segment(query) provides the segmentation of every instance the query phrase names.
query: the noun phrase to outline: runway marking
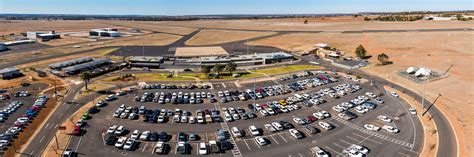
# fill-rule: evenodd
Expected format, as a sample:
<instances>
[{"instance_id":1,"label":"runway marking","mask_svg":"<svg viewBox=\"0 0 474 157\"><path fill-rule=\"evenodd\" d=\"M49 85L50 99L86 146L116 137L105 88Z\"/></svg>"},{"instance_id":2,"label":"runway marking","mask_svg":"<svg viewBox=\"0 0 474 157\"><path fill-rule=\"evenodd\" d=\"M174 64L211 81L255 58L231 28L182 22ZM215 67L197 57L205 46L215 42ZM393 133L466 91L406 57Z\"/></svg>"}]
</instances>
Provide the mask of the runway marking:
<instances>
[{"instance_id":1,"label":"runway marking","mask_svg":"<svg viewBox=\"0 0 474 157\"><path fill-rule=\"evenodd\" d=\"M269 136L276 142L274 143L279 144L277 140L272 136Z\"/></svg>"},{"instance_id":2,"label":"runway marking","mask_svg":"<svg viewBox=\"0 0 474 157\"><path fill-rule=\"evenodd\" d=\"M42 142L45 137L46 136L42 136L42 137L39 142L39 143L43 143Z\"/></svg>"},{"instance_id":3,"label":"runway marking","mask_svg":"<svg viewBox=\"0 0 474 157\"><path fill-rule=\"evenodd\" d=\"M243 140L249 150L251 150L251 149L246 141L247 140Z\"/></svg>"}]
</instances>

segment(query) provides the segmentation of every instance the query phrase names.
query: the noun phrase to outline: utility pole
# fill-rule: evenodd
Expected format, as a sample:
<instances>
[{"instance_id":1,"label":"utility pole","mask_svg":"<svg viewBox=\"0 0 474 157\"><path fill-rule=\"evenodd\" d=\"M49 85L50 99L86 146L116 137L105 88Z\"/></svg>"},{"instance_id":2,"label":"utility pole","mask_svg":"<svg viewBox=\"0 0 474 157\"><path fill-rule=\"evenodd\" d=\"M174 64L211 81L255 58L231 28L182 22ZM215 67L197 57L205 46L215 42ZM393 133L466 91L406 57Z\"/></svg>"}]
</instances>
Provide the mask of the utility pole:
<instances>
[{"instance_id":1,"label":"utility pole","mask_svg":"<svg viewBox=\"0 0 474 157\"><path fill-rule=\"evenodd\" d=\"M423 117L435 103L438 99L440 96L441 98L441 94L438 94L437 98L433 101L433 102L422 114Z\"/></svg>"}]
</instances>

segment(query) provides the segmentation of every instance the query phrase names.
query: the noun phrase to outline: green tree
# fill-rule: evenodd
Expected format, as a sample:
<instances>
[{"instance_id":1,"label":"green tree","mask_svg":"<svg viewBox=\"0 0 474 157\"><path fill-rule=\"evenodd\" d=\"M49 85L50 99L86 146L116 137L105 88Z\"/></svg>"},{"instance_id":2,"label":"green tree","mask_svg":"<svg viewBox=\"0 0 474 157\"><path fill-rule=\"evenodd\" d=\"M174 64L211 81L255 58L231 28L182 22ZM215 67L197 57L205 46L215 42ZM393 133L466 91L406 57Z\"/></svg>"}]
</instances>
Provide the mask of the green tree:
<instances>
[{"instance_id":1,"label":"green tree","mask_svg":"<svg viewBox=\"0 0 474 157\"><path fill-rule=\"evenodd\" d=\"M363 46L361 45L360 45L356 48L355 52L356 56L360 58L364 58L365 57L367 52Z\"/></svg>"},{"instance_id":2,"label":"green tree","mask_svg":"<svg viewBox=\"0 0 474 157\"><path fill-rule=\"evenodd\" d=\"M384 65L388 63L389 57L387 54L383 53L382 53L380 54L379 54L377 58L379 62L381 62L382 65Z\"/></svg>"},{"instance_id":3,"label":"green tree","mask_svg":"<svg viewBox=\"0 0 474 157\"><path fill-rule=\"evenodd\" d=\"M223 68L224 67L218 64L215 64L213 68L213 71L217 73L217 76L220 76L221 71L222 73Z\"/></svg>"},{"instance_id":4,"label":"green tree","mask_svg":"<svg viewBox=\"0 0 474 157\"><path fill-rule=\"evenodd\" d=\"M92 73L88 71L83 73L80 75L81 81L82 79L85 83L85 87L87 91L88 89L88 84L90 80L92 77Z\"/></svg>"},{"instance_id":5,"label":"green tree","mask_svg":"<svg viewBox=\"0 0 474 157\"><path fill-rule=\"evenodd\" d=\"M237 65L231 62L230 61L227 65L226 63L225 70L227 71L231 74L236 70L237 66Z\"/></svg>"},{"instance_id":6,"label":"green tree","mask_svg":"<svg viewBox=\"0 0 474 157\"><path fill-rule=\"evenodd\" d=\"M201 72L205 74L207 77L208 75L211 71L211 67L207 65L202 65L201 68Z\"/></svg>"}]
</instances>

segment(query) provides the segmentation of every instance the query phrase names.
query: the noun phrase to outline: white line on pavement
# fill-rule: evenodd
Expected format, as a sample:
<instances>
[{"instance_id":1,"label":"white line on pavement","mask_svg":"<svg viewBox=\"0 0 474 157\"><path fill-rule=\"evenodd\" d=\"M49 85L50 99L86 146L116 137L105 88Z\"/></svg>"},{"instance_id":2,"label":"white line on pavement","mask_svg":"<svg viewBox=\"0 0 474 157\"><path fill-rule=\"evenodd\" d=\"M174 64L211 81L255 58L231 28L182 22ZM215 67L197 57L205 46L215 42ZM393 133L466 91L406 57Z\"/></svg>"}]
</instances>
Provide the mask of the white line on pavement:
<instances>
[{"instance_id":1,"label":"white line on pavement","mask_svg":"<svg viewBox=\"0 0 474 157\"><path fill-rule=\"evenodd\" d=\"M340 148L344 149L346 148L336 143L333 143L333 145L340 147Z\"/></svg>"},{"instance_id":2,"label":"white line on pavement","mask_svg":"<svg viewBox=\"0 0 474 157\"><path fill-rule=\"evenodd\" d=\"M339 139L340 141L345 143L349 145L353 144L342 139Z\"/></svg>"},{"instance_id":3,"label":"white line on pavement","mask_svg":"<svg viewBox=\"0 0 474 157\"><path fill-rule=\"evenodd\" d=\"M82 135L79 139L78 143L76 147L75 151L76 153L81 143L82 139L83 136Z\"/></svg>"},{"instance_id":4,"label":"white line on pavement","mask_svg":"<svg viewBox=\"0 0 474 157\"><path fill-rule=\"evenodd\" d=\"M243 140L249 150L251 150L251 149L246 141L247 140Z\"/></svg>"},{"instance_id":5,"label":"white line on pavement","mask_svg":"<svg viewBox=\"0 0 474 157\"><path fill-rule=\"evenodd\" d=\"M144 146L143 147L142 152L144 152L146 147L148 143L149 142L145 142Z\"/></svg>"},{"instance_id":6,"label":"white line on pavement","mask_svg":"<svg viewBox=\"0 0 474 157\"><path fill-rule=\"evenodd\" d=\"M258 148L261 149L260 145L254 140L251 141L254 141Z\"/></svg>"},{"instance_id":7,"label":"white line on pavement","mask_svg":"<svg viewBox=\"0 0 474 157\"><path fill-rule=\"evenodd\" d=\"M277 140L272 136L269 136L276 142L274 143L279 144Z\"/></svg>"},{"instance_id":8,"label":"white line on pavement","mask_svg":"<svg viewBox=\"0 0 474 157\"><path fill-rule=\"evenodd\" d=\"M42 136L42 137L39 142L40 144L42 142L45 137L46 136Z\"/></svg>"},{"instance_id":9,"label":"white line on pavement","mask_svg":"<svg viewBox=\"0 0 474 157\"><path fill-rule=\"evenodd\" d=\"M325 147L325 148L335 153L340 154L337 156L341 156L342 154L337 151L336 151L330 147L326 146Z\"/></svg>"},{"instance_id":10,"label":"white line on pavement","mask_svg":"<svg viewBox=\"0 0 474 157\"><path fill-rule=\"evenodd\" d=\"M278 134L287 144L288 142L281 134Z\"/></svg>"}]
</instances>

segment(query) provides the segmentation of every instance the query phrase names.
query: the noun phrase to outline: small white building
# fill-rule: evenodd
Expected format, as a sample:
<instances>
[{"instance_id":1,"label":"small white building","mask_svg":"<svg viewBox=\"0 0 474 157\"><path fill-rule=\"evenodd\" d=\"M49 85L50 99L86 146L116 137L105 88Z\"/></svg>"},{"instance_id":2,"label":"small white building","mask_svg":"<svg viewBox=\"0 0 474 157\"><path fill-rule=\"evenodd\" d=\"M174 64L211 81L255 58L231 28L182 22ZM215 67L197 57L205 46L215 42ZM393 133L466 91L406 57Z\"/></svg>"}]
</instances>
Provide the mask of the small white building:
<instances>
[{"instance_id":1,"label":"small white building","mask_svg":"<svg viewBox=\"0 0 474 157\"><path fill-rule=\"evenodd\" d=\"M121 35L118 31L118 29L110 28L105 28L101 29L93 29L89 32L89 36L100 37L120 37Z\"/></svg>"},{"instance_id":2,"label":"small white building","mask_svg":"<svg viewBox=\"0 0 474 157\"><path fill-rule=\"evenodd\" d=\"M323 43L319 43L315 45L316 47L323 48L330 48L330 45L328 44Z\"/></svg>"}]
</instances>

